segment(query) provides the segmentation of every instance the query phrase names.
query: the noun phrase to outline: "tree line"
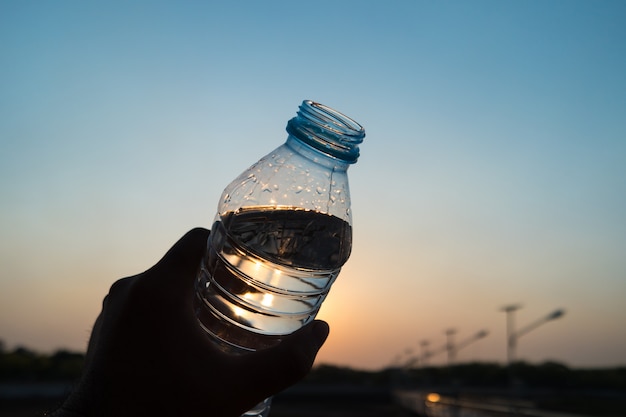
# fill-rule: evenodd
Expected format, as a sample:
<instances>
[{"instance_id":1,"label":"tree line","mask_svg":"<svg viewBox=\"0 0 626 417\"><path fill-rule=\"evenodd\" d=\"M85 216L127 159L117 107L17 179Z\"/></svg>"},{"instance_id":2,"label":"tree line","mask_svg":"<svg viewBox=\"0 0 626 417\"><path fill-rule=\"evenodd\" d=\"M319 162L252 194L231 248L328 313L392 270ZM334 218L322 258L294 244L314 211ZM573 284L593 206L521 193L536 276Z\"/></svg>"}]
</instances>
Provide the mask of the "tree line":
<instances>
[{"instance_id":1,"label":"tree line","mask_svg":"<svg viewBox=\"0 0 626 417\"><path fill-rule=\"evenodd\" d=\"M564 364L552 361L536 364L520 361L508 366L503 364L483 362L463 363L450 366L432 366L410 369L390 368L378 371L365 371L356 369L326 365L317 366L304 381L310 383L336 383L378 385L404 385L425 387L454 385L469 388L508 387L512 384L535 388L616 390L626 392L626 366L585 369L570 368Z\"/></svg>"},{"instance_id":2,"label":"tree line","mask_svg":"<svg viewBox=\"0 0 626 417\"><path fill-rule=\"evenodd\" d=\"M303 382L313 384L336 383L379 386L401 383L423 386L443 386L452 383L466 387L506 387L513 381L524 386L569 389L609 389L626 391L626 366L594 369L575 369L557 362L547 362L539 364L516 362L510 367L497 363L476 362L458 364L450 366L433 366L410 369L389 368L377 371L371 371L324 364L316 366ZM84 353L71 351L62 349L50 354L40 353L22 346L8 351L0 340L0 381L26 381L71 380L79 377L85 361Z\"/></svg>"},{"instance_id":3,"label":"tree line","mask_svg":"<svg viewBox=\"0 0 626 417\"><path fill-rule=\"evenodd\" d=\"M22 346L17 347L12 350L5 349L4 345L0 340L0 382L9 381L13 382L42 381L75 380L80 376L84 363L84 354L62 349L50 354L43 354Z\"/></svg>"}]
</instances>

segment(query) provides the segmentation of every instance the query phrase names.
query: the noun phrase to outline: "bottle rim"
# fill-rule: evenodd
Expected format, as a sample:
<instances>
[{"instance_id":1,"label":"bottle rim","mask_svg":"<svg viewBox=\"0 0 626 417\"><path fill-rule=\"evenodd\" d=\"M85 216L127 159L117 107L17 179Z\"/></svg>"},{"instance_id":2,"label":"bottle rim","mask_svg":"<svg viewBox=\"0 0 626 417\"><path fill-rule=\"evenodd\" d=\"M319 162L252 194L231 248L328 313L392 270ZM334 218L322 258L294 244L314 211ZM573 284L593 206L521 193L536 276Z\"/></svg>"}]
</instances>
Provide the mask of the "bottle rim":
<instances>
[{"instance_id":1,"label":"bottle rim","mask_svg":"<svg viewBox=\"0 0 626 417\"><path fill-rule=\"evenodd\" d=\"M359 144L363 142L365 135L365 130L360 124L351 118L323 104L309 100L304 100L296 116L289 120L286 131L308 145L322 152L350 163L356 162L359 156Z\"/></svg>"}]
</instances>

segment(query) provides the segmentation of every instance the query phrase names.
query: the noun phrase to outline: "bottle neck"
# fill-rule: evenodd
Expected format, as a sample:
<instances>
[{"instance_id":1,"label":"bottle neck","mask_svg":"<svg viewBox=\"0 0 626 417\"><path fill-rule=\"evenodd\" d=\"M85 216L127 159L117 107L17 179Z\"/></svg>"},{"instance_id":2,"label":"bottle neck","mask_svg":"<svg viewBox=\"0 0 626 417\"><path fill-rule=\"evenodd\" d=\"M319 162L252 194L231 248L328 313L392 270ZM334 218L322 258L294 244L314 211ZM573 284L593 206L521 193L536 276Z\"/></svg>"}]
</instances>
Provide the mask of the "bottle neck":
<instances>
[{"instance_id":1,"label":"bottle neck","mask_svg":"<svg viewBox=\"0 0 626 417\"><path fill-rule=\"evenodd\" d=\"M316 148L312 147L298 138L292 135L289 135L284 145L292 151L309 160L327 169L334 171L345 171L349 168L350 163L338 158L330 156L326 153L320 151Z\"/></svg>"},{"instance_id":2,"label":"bottle neck","mask_svg":"<svg viewBox=\"0 0 626 417\"><path fill-rule=\"evenodd\" d=\"M364 128L354 120L328 107L310 100L305 100L300 107L296 117L289 120L286 130L290 135L288 139L288 145L291 141L290 146L305 156L322 154L343 164L353 164L359 159L359 144L363 141L365 134ZM312 148L315 152L307 152L306 147Z\"/></svg>"}]
</instances>

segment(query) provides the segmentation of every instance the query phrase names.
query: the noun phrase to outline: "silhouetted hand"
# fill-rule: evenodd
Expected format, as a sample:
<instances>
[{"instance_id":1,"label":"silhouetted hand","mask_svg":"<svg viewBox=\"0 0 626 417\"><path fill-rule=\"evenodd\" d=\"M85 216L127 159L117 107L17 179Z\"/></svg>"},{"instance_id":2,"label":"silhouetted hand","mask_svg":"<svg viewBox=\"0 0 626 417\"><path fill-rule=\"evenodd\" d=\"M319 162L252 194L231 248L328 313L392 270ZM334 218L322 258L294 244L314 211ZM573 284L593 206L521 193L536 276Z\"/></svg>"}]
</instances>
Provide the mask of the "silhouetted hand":
<instances>
[{"instance_id":1,"label":"silhouetted hand","mask_svg":"<svg viewBox=\"0 0 626 417\"><path fill-rule=\"evenodd\" d=\"M102 312L96 321L89 343L84 374L76 389L54 417L77 416L134 416L202 417L239 416L265 398L275 394L298 381L308 373L319 349L326 339L329 329L325 322L317 321L284 338L280 344L269 349L238 356L226 354L215 347L199 325L193 310L194 282L198 266L205 251L209 230L194 229L181 238L156 265L144 273L117 281L104 299Z\"/></svg>"}]
</instances>

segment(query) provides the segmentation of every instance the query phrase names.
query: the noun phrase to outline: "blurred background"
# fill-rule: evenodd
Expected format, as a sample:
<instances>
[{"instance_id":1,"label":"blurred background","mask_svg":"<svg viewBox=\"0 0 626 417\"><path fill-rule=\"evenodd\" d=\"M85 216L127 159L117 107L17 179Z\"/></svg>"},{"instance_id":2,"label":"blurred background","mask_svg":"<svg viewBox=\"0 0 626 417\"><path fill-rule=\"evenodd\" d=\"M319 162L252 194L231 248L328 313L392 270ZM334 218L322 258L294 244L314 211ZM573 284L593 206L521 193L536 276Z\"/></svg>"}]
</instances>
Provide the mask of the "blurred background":
<instances>
[{"instance_id":1,"label":"blurred background","mask_svg":"<svg viewBox=\"0 0 626 417\"><path fill-rule=\"evenodd\" d=\"M408 362L427 351L445 351L452 329L456 344L484 330L488 335L456 352L454 361L507 361L507 306L516 305L515 324L519 329L560 309L564 316L529 333L517 344L516 359L534 362L553 360L578 368L626 365L626 99L626 3L621 1L409 1L223 2L173 1L44 2L8 0L0 3L0 337L6 350L22 345L41 352L83 351L102 300L114 280L146 270L189 228L211 225L221 191L239 173L286 139L285 125L305 98L333 107L360 122L368 132L357 164L350 168L354 229L354 251L318 316L332 324L330 337L317 362L373 371ZM425 355L431 365L446 364L446 354Z\"/></svg>"}]
</instances>

